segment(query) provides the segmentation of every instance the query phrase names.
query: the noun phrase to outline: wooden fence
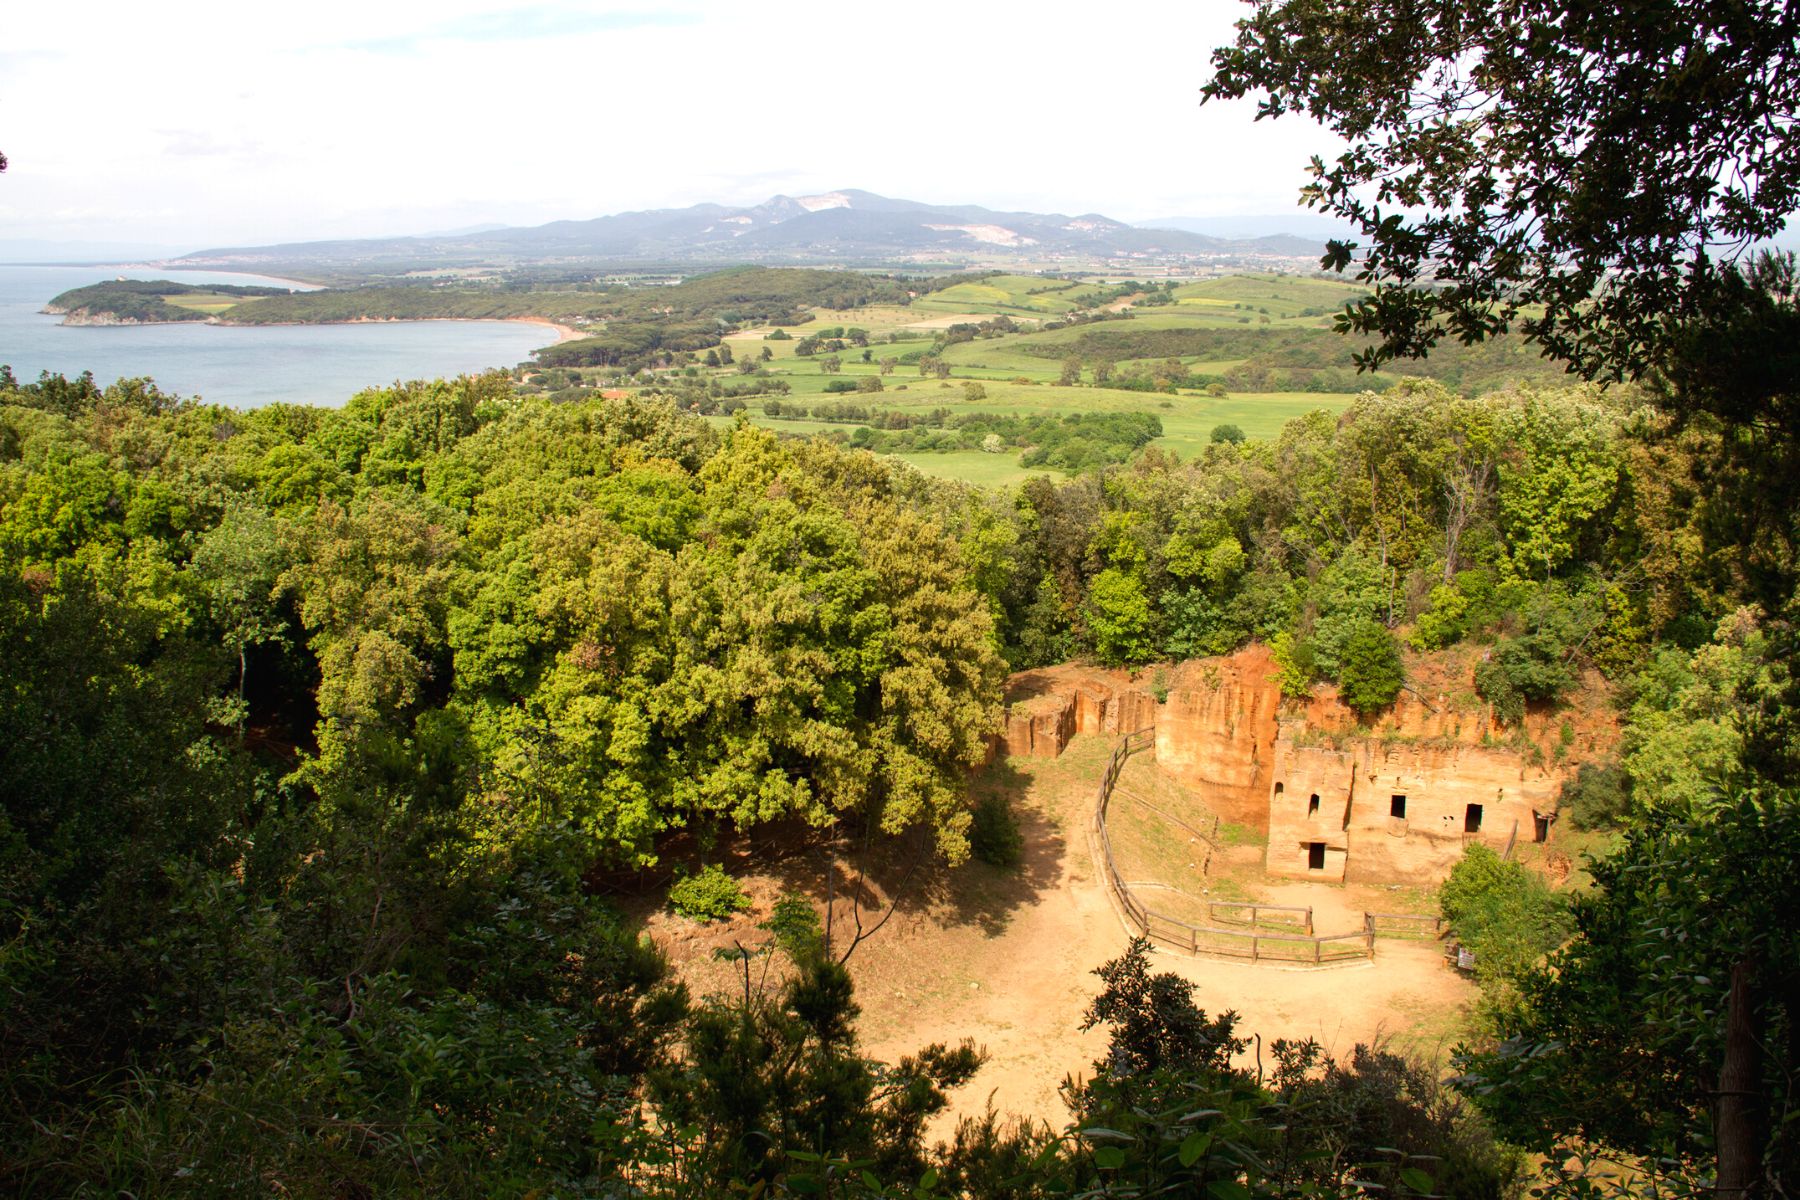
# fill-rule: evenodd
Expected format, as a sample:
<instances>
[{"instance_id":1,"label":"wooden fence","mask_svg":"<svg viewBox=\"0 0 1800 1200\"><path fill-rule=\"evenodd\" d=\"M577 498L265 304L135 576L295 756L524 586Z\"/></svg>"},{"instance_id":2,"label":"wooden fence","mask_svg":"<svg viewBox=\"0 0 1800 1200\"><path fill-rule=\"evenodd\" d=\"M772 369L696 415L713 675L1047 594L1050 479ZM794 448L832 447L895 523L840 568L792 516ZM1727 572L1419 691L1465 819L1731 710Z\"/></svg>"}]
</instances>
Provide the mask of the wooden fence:
<instances>
[{"instance_id":1,"label":"wooden fence","mask_svg":"<svg viewBox=\"0 0 1800 1200\"><path fill-rule=\"evenodd\" d=\"M1282 927L1296 927L1305 934L1314 934L1312 907L1274 905L1252 902L1207 901L1207 915L1209 920L1226 924L1246 924L1254 928L1266 924ZM1246 910L1250 913L1247 918L1230 914Z\"/></svg>"},{"instance_id":2,"label":"wooden fence","mask_svg":"<svg viewBox=\"0 0 1800 1200\"><path fill-rule=\"evenodd\" d=\"M1447 929L1442 918L1434 915L1364 912L1361 930L1319 936L1314 929L1312 908L1251 902L1205 901L1208 925L1197 925L1150 907L1119 874L1107 829L1107 812L1122 768L1131 755L1154 744L1154 729L1144 728L1125 735L1116 744L1100 780L1095 809L1095 826L1107 885L1132 925L1153 941L1196 954L1213 954L1262 961L1317 965L1373 957L1377 936L1441 937ZM1121 794L1160 813L1160 809L1126 793ZM1205 839L1202 832L1176 819L1176 823ZM1288 928L1296 932L1271 932L1264 925Z\"/></svg>"},{"instance_id":3,"label":"wooden fence","mask_svg":"<svg viewBox=\"0 0 1800 1200\"><path fill-rule=\"evenodd\" d=\"M1218 838L1220 819L1214 816L1210 833L1189 823L1150 801L1124 788L1115 787L1112 792L1113 798L1123 798L1142 807L1167 822L1187 832L1205 847L1201 862L1200 870L1203 875L1208 873L1213 856L1223 848Z\"/></svg>"},{"instance_id":4,"label":"wooden fence","mask_svg":"<svg viewBox=\"0 0 1800 1200\"><path fill-rule=\"evenodd\" d=\"M1365 912L1365 922L1373 927L1378 935L1387 936L1440 938L1447 930L1447 923L1442 916L1426 914L1406 914Z\"/></svg>"},{"instance_id":5,"label":"wooden fence","mask_svg":"<svg viewBox=\"0 0 1800 1200\"><path fill-rule=\"evenodd\" d=\"M1208 903L1208 919L1218 920L1218 910L1249 911L1249 928L1196 925L1153 909L1137 896L1119 874L1107 830L1107 811L1120 772L1130 755L1153 744L1153 729L1139 729L1120 738L1101 776L1095 806L1095 828L1108 888L1116 896L1129 921L1149 939L1193 953L1206 953L1246 958L1253 962L1268 961L1313 965L1374 956L1375 922L1365 917L1364 929L1335 935L1314 935L1310 908L1219 901ZM1304 933L1267 932L1258 926L1260 921L1292 920L1296 913ZM1263 913L1289 915L1264 918Z\"/></svg>"}]
</instances>

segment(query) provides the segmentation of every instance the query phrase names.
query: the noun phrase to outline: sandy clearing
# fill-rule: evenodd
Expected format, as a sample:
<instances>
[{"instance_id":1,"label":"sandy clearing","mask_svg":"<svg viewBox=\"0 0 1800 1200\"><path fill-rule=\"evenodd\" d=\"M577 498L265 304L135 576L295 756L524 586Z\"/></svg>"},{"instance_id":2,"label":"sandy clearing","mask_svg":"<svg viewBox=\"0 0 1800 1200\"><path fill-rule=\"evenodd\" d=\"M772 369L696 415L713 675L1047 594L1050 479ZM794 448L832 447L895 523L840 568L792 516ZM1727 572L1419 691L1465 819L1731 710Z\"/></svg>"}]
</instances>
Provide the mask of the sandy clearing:
<instances>
[{"instance_id":1,"label":"sandy clearing","mask_svg":"<svg viewBox=\"0 0 1800 1200\"><path fill-rule=\"evenodd\" d=\"M1125 950L1131 935L1096 874L1089 827L1094 781L1112 744L1110 739L1084 735L1055 760L1009 758L977 783L1010 793L1028 846L1022 865L1010 873L977 864L909 884L892 922L858 948L850 965L857 982L863 1047L888 1062L932 1043L973 1038L990 1058L932 1132L947 1137L956 1116L979 1114L985 1106L1058 1123L1067 1117L1057 1089L1067 1075L1084 1073L1105 1044L1102 1032L1080 1032L1081 1016L1098 985L1092 970ZM1314 1038L1335 1054L1384 1036L1435 1050L1475 995L1474 986L1443 967L1437 943L1382 940L1375 960L1322 969L1289 968L1157 951L1156 966L1194 981L1202 1008L1240 1013L1240 1033L1260 1036L1264 1063L1274 1038ZM651 926L691 984L702 990L729 982L709 948L754 933L755 911L735 924L698 932L672 919L656 919ZM1364 908L1381 908L1381 890L1281 881L1257 889L1271 903L1312 905L1320 932L1359 927ZM819 873L789 869L752 877L759 913L781 888L796 886L822 899ZM876 872L870 882L880 895L899 883L899 871Z\"/></svg>"}]
</instances>

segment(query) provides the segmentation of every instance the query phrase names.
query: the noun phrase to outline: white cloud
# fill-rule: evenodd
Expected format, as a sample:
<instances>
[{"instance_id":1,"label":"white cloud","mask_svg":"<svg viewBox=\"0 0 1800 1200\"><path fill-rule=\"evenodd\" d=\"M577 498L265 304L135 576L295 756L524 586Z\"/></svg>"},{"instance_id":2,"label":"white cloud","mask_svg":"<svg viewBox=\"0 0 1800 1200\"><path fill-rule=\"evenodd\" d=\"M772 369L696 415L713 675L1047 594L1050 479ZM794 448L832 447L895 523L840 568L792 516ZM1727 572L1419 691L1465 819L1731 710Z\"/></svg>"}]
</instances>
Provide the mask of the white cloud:
<instances>
[{"instance_id":1,"label":"white cloud","mask_svg":"<svg viewBox=\"0 0 1800 1200\"><path fill-rule=\"evenodd\" d=\"M491 221L518 224L712 200L734 204L851 186L921 200L1121 217L1284 210L1294 202L1308 156L1331 145L1306 122L1252 123L1249 106L1197 107L1210 47L1229 38L1237 2L1000 6L925 0L911 4L754 6L732 3L503 6L474 0L274 6L201 2L171 10L134 3L16 6L6 19L6 70L0 72L0 143L14 164L0 182L11 237L143 239L208 245L411 232Z\"/></svg>"}]
</instances>

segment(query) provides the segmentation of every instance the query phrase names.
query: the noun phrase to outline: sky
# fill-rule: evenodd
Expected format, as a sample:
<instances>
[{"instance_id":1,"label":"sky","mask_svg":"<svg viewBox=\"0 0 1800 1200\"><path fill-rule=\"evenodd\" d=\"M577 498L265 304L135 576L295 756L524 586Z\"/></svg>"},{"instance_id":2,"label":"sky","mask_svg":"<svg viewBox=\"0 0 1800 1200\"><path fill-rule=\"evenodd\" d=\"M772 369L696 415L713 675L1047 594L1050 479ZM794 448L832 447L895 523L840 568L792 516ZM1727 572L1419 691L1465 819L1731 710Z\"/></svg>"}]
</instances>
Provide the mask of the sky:
<instances>
[{"instance_id":1,"label":"sky","mask_svg":"<svg viewBox=\"0 0 1800 1200\"><path fill-rule=\"evenodd\" d=\"M709 201L735 205L849 187L928 202L1112 216L1119 219L1293 212L1308 158L1334 144L1303 117L1254 123L1250 104L1198 106L1211 48L1227 41L1245 6L1236 0L1013 5L984 0L784 4L654 2L501 5L473 0L314 0L302 6L190 0L175 6L105 1L86 4L11 3L0 17L0 147L12 164L0 178L0 244L31 240L152 245L178 250L296 240L426 233L486 224L524 225Z\"/></svg>"}]
</instances>

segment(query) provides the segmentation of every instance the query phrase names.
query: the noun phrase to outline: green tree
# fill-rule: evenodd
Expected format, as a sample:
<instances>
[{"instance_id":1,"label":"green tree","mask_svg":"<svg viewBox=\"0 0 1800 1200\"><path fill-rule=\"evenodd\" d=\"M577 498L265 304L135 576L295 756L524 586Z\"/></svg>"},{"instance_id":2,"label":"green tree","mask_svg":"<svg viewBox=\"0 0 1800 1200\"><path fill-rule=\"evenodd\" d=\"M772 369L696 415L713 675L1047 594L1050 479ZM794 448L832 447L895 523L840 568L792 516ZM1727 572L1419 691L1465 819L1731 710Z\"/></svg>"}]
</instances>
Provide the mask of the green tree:
<instances>
[{"instance_id":1,"label":"green tree","mask_svg":"<svg viewBox=\"0 0 1800 1200\"><path fill-rule=\"evenodd\" d=\"M220 521L200 542L188 568L204 587L211 616L238 665L236 724L241 732L248 713L244 701L249 648L282 640L287 628L277 609L276 598L283 556L278 523L260 508L241 502L228 506Z\"/></svg>"},{"instance_id":2,"label":"green tree","mask_svg":"<svg viewBox=\"0 0 1800 1200\"><path fill-rule=\"evenodd\" d=\"M1372 620L1365 620L1355 626L1343 645L1338 677L1340 697L1346 705L1365 715L1391 704L1405 684L1405 671L1397 641L1384 625Z\"/></svg>"},{"instance_id":3,"label":"green tree","mask_svg":"<svg viewBox=\"0 0 1800 1200\"><path fill-rule=\"evenodd\" d=\"M1540 631L1519 637L1502 639L1476 667L1474 677L1476 691L1493 706L1494 715L1502 721L1517 722L1523 718L1529 703L1553 704L1575 681L1574 671L1566 663L1567 648L1552 632Z\"/></svg>"},{"instance_id":4,"label":"green tree","mask_svg":"<svg viewBox=\"0 0 1800 1200\"><path fill-rule=\"evenodd\" d=\"M1491 1011L1509 1002L1512 988L1549 953L1558 948L1573 929L1565 900L1550 889L1543 877L1516 862L1502 859L1492 848L1477 842L1469 844L1439 891L1440 910L1460 942L1474 953L1476 974L1486 990L1485 1002Z\"/></svg>"},{"instance_id":5,"label":"green tree","mask_svg":"<svg viewBox=\"0 0 1800 1200\"><path fill-rule=\"evenodd\" d=\"M1593 1153L1625 1161L1661 1186L1707 1191L1723 1185L1721 1147L1747 1136L1747 1161L1759 1164L1745 1194L1778 1196L1800 1169L1800 1139L1790 1122L1776 1118L1793 1103L1800 1042L1786 1035L1795 1019L1796 938L1772 916L1800 903L1791 862L1800 849L1800 796L1744 789L1724 796L1703 814L1654 813L1626 834L1620 847L1591 864L1596 888L1574 900L1574 937L1543 966L1518 977L1519 1001L1499 1014L1497 1042L1458 1049L1458 1066L1469 1075L1466 1090L1505 1136L1554 1158L1580 1141ZM1577 1179L1558 1195L1596 1194Z\"/></svg>"},{"instance_id":6,"label":"green tree","mask_svg":"<svg viewBox=\"0 0 1800 1200\"><path fill-rule=\"evenodd\" d=\"M1503 417L1501 435L1511 447L1498 466L1500 519L1508 538L1513 564L1520 574L1545 578L1578 555L1594 522L1612 503L1621 473L1615 444L1608 431L1609 413L1592 402L1527 394L1522 404Z\"/></svg>"},{"instance_id":7,"label":"green tree","mask_svg":"<svg viewBox=\"0 0 1800 1200\"><path fill-rule=\"evenodd\" d=\"M1153 626L1154 620L1148 597L1141 581L1134 573L1109 566L1089 583L1087 618L1098 658L1109 666L1146 662L1154 655Z\"/></svg>"},{"instance_id":8,"label":"green tree","mask_svg":"<svg viewBox=\"0 0 1800 1200\"><path fill-rule=\"evenodd\" d=\"M1315 158L1305 200L1355 225L1363 244L1332 242L1325 262L1341 271L1353 263L1373 292L1346 310L1345 327L1376 336L1364 363L1426 353L1445 338L1482 342L1516 325L1587 377L1639 378L1665 357L1671 329L1703 308L1730 270L1732 251L1777 233L1800 197L1800 146L1790 118L1800 105L1791 14L1776 0L1725 10L1694 0L1665 5L1629 2L1599 24L1563 21L1560 12L1472 0L1425 11L1394 0L1282 0L1241 21L1235 44L1215 51L1206 100L1259 95L1259 118L1304 111L1348 143L1329 165Z\"/></svg>"}]
</instances>

